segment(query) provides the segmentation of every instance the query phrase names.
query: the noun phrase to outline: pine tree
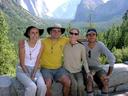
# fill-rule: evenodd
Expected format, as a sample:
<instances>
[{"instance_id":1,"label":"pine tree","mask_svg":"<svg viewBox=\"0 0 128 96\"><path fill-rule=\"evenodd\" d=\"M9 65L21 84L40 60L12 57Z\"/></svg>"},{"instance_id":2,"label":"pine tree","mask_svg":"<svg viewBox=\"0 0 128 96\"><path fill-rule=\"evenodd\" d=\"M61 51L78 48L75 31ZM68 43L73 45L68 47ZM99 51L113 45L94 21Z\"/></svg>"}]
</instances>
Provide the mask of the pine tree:
<instances>
[{"instance_id":1,"label":"pine tree","mask_svg":"<svg viewBox=\"0 0 128 96\"><path fill-rule=\"evenodd\" d=\"M121 33L121 38L120 38L122 45L122 47L124 47L128 46L128 42L127 44L128 40L128 10L127 10L122 18L123 20L121 27L122 35Z\"/></svg>"}]
</instances>

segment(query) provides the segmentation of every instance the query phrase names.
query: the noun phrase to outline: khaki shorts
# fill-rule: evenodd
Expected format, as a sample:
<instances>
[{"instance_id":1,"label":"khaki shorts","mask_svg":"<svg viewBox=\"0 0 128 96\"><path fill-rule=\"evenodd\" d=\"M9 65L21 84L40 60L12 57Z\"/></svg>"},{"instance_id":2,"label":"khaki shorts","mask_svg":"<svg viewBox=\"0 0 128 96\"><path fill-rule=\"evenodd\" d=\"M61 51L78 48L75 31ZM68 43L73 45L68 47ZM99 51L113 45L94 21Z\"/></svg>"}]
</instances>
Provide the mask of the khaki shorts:
<instances>
[{"instance_id":1,"label":"khaki shorts","mask_svg":"<svg viewBox=\"0 0 128 96\"><path fill-rule=\"evenodd\" d=\"M96 66L92 66L88 68L90 69L90 70L93 75L94 80L98 86L100 90L101 88L102 90L103 85L100 79L101 76L105 74L106 76L106 71L101 67Z\"/></svg>"},{"instance_id":2,"label":"khaki shorts","mask_svg":"<svg viewBox=\"0 0 128 96\"><path fill-rule=\"evenodd\" d=\"M90 72L91 70L92 75L98 75L96 76L101 77L101 75L106 74L106 72L102 67L94 66L89 66Z\"/></svg>"}]
</instances>

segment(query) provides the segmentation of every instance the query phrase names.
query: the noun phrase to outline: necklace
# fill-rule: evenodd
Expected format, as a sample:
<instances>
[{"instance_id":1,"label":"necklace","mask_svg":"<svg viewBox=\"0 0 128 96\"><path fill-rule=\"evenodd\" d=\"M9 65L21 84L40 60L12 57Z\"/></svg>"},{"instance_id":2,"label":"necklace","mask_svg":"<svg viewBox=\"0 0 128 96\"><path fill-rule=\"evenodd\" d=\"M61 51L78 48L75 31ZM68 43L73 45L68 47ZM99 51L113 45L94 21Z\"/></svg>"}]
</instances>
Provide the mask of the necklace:
<instances>
[{"instance_id":1,"label":"necklace","mask_svg":"<svg viewBox=\"0 0 128 96\"><path fill-rule=\"evenodd\" d=\"M30 56L30 60L32 60L32 56L30 55L32 55L31 50L29 56Z\"/></svg>"},{"instance_id":2,"label":"necklace","mask_svg":"<svg viewBox=\"0 0 128 96\"><path fill-rule=\"evenodd\" d=\"M29 56L31 61L32 59L32 53L35 51L36 47L37 44L36 43L34 47L30 47L29 43L28 45L29 49Z\"/></svg>"},{"instance_id":3,"label":"necklace","mask_svg":"<svg viewBox=\"0 0 128 96\"><path fill-rule=\"evenodd\" d=\"M32 59L32 54L36 48L30 48L30 45L29 47L29 56L31 61Z\"/></svg>"}]
</instances>

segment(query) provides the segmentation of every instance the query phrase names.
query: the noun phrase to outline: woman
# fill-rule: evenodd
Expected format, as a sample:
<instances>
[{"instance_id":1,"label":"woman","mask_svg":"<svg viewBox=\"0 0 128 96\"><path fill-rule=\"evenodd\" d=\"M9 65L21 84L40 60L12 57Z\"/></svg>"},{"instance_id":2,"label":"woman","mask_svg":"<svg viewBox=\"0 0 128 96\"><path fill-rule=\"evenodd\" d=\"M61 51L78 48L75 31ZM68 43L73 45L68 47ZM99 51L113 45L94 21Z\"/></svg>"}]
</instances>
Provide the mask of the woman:
<instances>
[{"instance_id":1,"label":"woman","mask_svg":"<svg viewBox=\"0 0 128 96\"><path fill-rule=\"evenodd\" d=\"M39 29L33 26L29 26L26 30L27 31L23 35L27 37L27 40L20 40L19 43L19 59L20 63L21 64L17 65L17 69L16 76L19 81L24 85L25 89L25 96L36 96L36 92L37 94L37 96L45 96L46 90L46 86L39 69L40 65L39 61L42 50L42 46L41 41L39 38L42 34L44 30L43 29Z\"/></svg>"}]
</instances>

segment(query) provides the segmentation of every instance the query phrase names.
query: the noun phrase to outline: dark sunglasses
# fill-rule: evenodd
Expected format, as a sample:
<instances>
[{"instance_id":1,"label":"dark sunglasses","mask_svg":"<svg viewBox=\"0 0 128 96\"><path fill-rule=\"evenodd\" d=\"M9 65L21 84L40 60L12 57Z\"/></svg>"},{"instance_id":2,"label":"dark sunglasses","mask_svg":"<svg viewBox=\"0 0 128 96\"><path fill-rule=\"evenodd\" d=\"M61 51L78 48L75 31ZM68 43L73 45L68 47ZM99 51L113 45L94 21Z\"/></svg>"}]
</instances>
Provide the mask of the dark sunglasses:
<instances>
[{"instance_id":1,"label":"dark sunglasses","mask_svg":"<svg viewBox=\"0 0 128 96\"><path fill-rule=\"evenodd\" d=\"M91 51L89 49L88 53L88 57L91 58Z\"/></svg>"},{"instance_id":2,"label":"dark sunglasses","mask_svg":"<svg viewBox=\"0 0 128 96\"><path fill-rule=\"evenodd\" d=\"M78 33L69 32L71 36L72 35L76 35L76 36L80 34Z\"/></svg>"}]
</instances>

